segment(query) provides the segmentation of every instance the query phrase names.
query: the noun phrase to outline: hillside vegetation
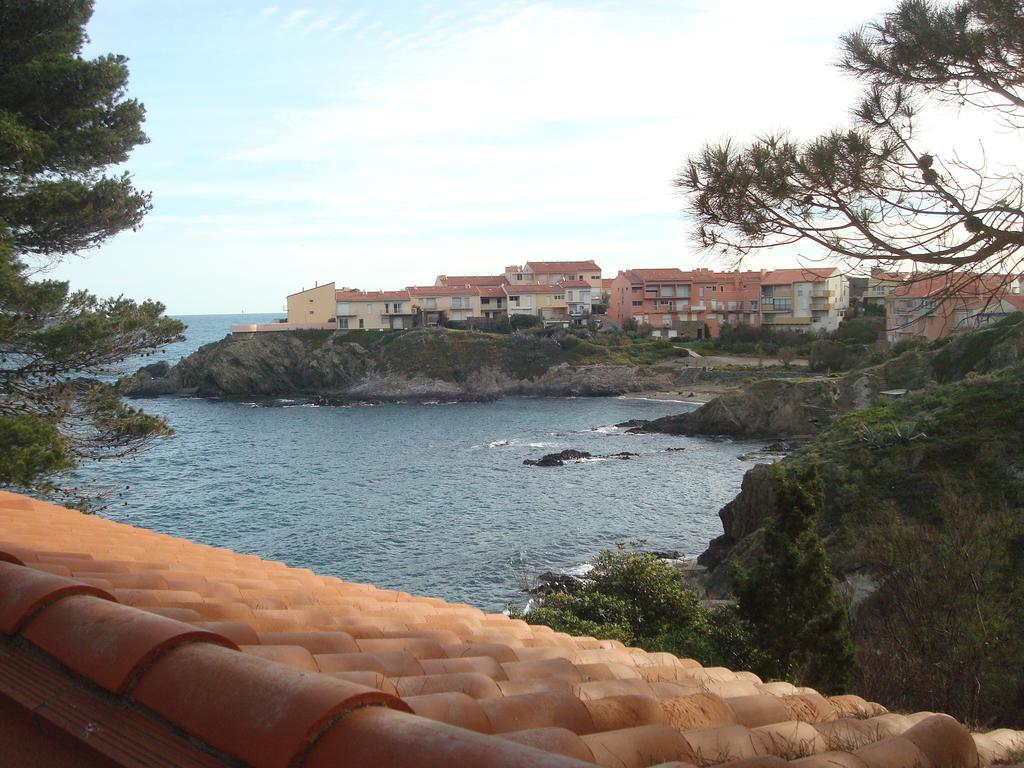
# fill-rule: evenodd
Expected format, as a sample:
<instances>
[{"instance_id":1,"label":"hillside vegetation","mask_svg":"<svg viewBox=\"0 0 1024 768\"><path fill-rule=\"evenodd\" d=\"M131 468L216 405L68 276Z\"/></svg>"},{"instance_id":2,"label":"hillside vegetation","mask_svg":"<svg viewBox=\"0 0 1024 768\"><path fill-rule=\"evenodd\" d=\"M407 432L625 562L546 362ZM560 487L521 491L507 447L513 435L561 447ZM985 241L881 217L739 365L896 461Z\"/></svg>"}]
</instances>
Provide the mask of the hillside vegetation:
<instances>
[{"instance_id":1,"label":"hillside vegetation","mask_svg":"<svg viewBox=\"0 0 1024 768\"><path fill-rule=\"evenodd\" d=\"M781 477L814 477L825 491L818 526L834 575L846 591L858 654L854 678L857 693L896 705L945 711L979 724L1024 722L1024 680L1005 674L1024 663L1024 314L1016 314L995 325L935 342L899 362L916 377L929 374L918 390L876 406L843 415L809 443L773 467L759 466L747 473L740 495L720 512L726 532L700 558L709 567L712 592L727 596L735 567L755 561L762 552L765 526L782 513Z\"/></svg>"}]
</instances>

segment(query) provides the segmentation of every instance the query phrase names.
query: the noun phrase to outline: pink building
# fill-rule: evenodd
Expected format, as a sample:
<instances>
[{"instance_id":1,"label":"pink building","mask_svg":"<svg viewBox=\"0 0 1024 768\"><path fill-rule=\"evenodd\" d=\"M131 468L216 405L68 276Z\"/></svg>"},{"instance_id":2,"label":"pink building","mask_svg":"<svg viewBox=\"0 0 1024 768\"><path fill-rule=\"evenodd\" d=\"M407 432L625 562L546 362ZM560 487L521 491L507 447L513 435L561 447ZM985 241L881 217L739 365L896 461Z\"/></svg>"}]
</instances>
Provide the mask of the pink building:
<instances>
[{"instance_id":1,"label":"pink building","mask_svg":"<svg viewBox=\"0 0 1024 768\"><path fill-rule=\"evenodd\" d=\"M763 272L717 272L704 268L685 272L677 268L624 270L611 282L609 315L613 321L621 323L628 319L653 325L655 337L671 338L677 336L684 323L699 323L706 326L710 335L717 338L723 325L760 325L759 305Z\"/></svg>"}]
</instances>

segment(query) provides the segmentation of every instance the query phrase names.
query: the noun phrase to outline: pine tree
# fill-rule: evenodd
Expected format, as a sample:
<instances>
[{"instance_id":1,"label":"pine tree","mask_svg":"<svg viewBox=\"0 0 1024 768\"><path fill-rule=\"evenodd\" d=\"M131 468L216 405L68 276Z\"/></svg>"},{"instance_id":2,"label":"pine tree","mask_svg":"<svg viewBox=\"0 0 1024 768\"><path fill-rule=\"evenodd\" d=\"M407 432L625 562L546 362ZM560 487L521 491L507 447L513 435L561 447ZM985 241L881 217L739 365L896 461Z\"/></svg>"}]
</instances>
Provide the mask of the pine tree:
<instances>
[{"instance_id":1,"label":"pine tree","mask_svg":"<svg viewBox=\"0 0 1024 768\"><path fill-rule=\"evenodd\" d=\"M855 654L845 613L836 595L827 557L815 526L822 497L821 485L814 479L788 477L778 466L775 470L778 484L777 512L766 526L762 554L749 570L734 564L732 578L740 615L750 626L756 643L768 658L762 671L768 677L797 681L830 692L842 692L848 685Z\"/></svg>"},{"instance_id":2,"label":"pine tree","mask_svg":"<svg viewBox=\"0 0 1024 768\"><path fill-rule=\"evenodd\" d=\"M104 377L116 371L116 364L181 338L182 324L163 316L163 305L150 301L139 303L121 297L102 300L82 291L72 292L66 282L32 279L45 266L98 245L116 233L138 227L150 206L149 195L134 189L129 174L105 175L103 170L126 160L132 148L147 140L141 128L143 105L126 97L128 71L125 57L109 55L87 60L81 56L92 0L0 0L0 486L43 493L60 491L60 476L84 458L99 459L128 455L155 437L170 432L164 421L125 405Z\"/></svg>"},{"instance_id":3,"label":"pine tree","mask_svg":"<svg viewBox=\"0 0 1024 768\"><path fill-rule=\"evenodd\" d=\"M894 12L842 38L841 68L864 83L863 97L854 108L854 124L803 142L783 131L768 134L745 145L729 141L709 145L689 159L675 180L697 220L697 239L703 247L741 256L753 250L795 245L893 271L917 267L952 275L953 286L978 271L1019 273L1024 257L1024 179L1013 155L1000 157L990 150L978 160L969 160L952 149L931 144L920 124L927 107L944 104L989 115L1009 127L1011 136L1024 125L1024 3L1019 0L967 0L950 6L923 0L902 0Z\"/></svg>"}]
</instances>

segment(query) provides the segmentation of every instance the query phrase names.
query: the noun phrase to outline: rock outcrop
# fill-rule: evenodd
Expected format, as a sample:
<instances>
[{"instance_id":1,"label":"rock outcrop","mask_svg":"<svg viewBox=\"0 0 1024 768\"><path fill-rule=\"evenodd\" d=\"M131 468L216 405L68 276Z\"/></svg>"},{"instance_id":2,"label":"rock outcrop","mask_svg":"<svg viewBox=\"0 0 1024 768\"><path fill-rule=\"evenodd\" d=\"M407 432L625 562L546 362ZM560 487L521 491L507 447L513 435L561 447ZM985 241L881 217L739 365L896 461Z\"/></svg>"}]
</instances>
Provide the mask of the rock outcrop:
<instances>
[{"instance_id":1,"label":"rock outcrop","mask_svg":"<svg viewBox=\"0 0 1024 768\"><path fill-rule=\"evenodd\" d=\"M613 350L595 345L582 354L579 344L560 343L558 339L531 335L500 335L436 329L419 329L403 333L356 336L364 343L353 341L353 335L314 331L264 334L243 338L229 337L205 346L172 367L164 363L147 366L119 383L122 393L135 398L175 394L208 397L306 397L325 402L435 400L485 401L512 395L545 396L604 396L643 391L677 389L694 374L673 357L651 363L625 364Z\"/></svg>"}]
</instances>

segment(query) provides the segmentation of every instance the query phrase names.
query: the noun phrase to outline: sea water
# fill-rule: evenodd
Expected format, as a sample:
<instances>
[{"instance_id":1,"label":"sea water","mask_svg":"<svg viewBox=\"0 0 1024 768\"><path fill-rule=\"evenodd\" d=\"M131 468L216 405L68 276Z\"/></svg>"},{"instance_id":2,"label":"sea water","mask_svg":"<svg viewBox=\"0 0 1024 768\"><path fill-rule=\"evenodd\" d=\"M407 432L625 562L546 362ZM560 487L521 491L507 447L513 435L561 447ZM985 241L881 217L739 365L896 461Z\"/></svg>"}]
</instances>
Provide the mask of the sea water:
<instances>
[{"instance_id":1,"label":"sea water","mask_svg":"<svg viewBox=\"0 0 1024 768\"><path fill-rule=\"evenodd\" d=\"M640 541L644 548L698 555L722 529L717 510L734 497L749 463L738 459L756 444L662 435L631 435L613 425L631 419L654 418L695 408L693 404L636 398L511 398L491 403L444 403L314 407L285 399L267 403L167 397L134 401L148 412L165 416L177 434L160 440L133 459L83 467L83 479L106 487L112 495L104 516L197 541L251 553L346 579L469 603L490 611L526 600L522 591L541 571L577 569L604 548ZM163 356L171 360L225 334L231 322L251 321L251 316L188 317L188 340ZM523 461L569 447L600 455L628 451L639 456L588 461L552 468L524 466Z\"/></svg>"}]
</instances>

